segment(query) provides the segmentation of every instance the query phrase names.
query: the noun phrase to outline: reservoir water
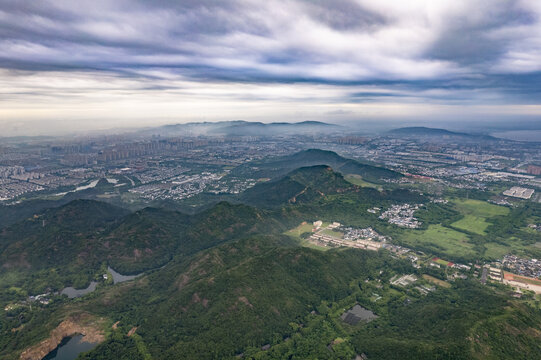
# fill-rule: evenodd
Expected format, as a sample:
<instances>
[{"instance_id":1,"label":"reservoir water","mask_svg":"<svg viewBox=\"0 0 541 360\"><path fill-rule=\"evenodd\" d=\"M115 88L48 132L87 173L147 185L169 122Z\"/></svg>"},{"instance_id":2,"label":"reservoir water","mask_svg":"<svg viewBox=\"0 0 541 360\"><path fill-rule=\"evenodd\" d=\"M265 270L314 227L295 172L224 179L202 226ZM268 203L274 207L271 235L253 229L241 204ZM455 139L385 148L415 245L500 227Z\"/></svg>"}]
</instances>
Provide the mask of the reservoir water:
<instances>
[{"instance_id":1,"label":"reservoir water","mask_svg":"<svg viewBox=\"0 0 541 360\"><path fill-rule=\"evenodd\" d=\"M76 289L73 287L68 287L64 288L61 292L62 295L66 295L70 298L76 298L92 292L96 289L98 282L92 281L89 286L85 289ZM123 275L117 272L109 266L108 271L112 276L114 284L121 283L127 281L132 280L139 276L143 274L143 273L138 274L134 275Z\"/></svg>"},{"instance_id":2,"label":"reservoir water","mask_svg":"<svg viewBox=\"0 0 541 360\"><path fill-rule=\"evenodd\" d=\"M123 275L115 271L110 267L108 267L108 272L112 274L114 284L115 284L127 281L132 280L139 276L143 274L143 273L138 274L134 275Z\"/></svg>"},{"instance_id":3,"label":"reservoir water","mask_svg":"<svg viewBox=\"0 0 541 360\"><path fill-rule=\"evenodd\" d=\"M97 285L97 282L92 281L89 286L85 289L76 289L72 287L68 287L63 289L61 292L61 294L69 296L67 297L69 298L73 298L80 297L95 290Z\"/></svg>"},{"instance_id":4,"label":"reservoir water","mask_svg":"<svg viewBox=\"0 0 541 360\"><path fill-rule=\"evenodd\" d=\"M84 341L84 336L80 335L76 335L76 336L64 338L57 348L44 357L43 360L72 360L76 359L79 354L90 350L94 348L97 344Z\"/></svg>"},{"instance_id":5,"label":"reservoir water","mask_svg":"<svg viewBox=\"0 0 541 360\"><path fill-rule=\"evenodd\" d=\"M92 281L89 286L85 289L76 289L73 287L68 287L64 288L61 292L62 295L66 295L70 298L76 298L95 291L98 283L94 281ZM132 280L144 273L140 273L135 275L123 275L117 272L109 266L108 271L112 276L114 284L121 283L127 281Z\"/></svg>"}]
</instances>

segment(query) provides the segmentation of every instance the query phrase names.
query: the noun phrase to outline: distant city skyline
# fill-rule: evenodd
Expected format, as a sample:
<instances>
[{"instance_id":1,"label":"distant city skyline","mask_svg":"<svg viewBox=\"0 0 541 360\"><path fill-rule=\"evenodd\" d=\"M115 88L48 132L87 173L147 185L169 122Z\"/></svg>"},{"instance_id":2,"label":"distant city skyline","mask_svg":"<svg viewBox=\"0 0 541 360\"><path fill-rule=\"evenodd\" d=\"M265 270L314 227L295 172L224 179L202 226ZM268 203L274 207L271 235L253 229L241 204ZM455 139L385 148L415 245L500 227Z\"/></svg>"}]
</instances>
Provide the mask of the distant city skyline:
<instances>
[{"instance_id":1,"label":"distant city skyline","mask_svg":"<svg viewBox=\"0 0 541 360\"><path fill-rule=\"evenodd\" d=\"M437 127L481 126L513 121L541 124L541 2L536 0L454 1L415 0L406 2L389 0L281 1L240 0L236 1L137 1L131 0L79 2L58 0L31 2L5 0L0 3L0 136L65 134L72 132L161 125L174 123L235 120L271 122L315 120L341 124L398 125L422 124Z\"/></svg>"}]
</instances>

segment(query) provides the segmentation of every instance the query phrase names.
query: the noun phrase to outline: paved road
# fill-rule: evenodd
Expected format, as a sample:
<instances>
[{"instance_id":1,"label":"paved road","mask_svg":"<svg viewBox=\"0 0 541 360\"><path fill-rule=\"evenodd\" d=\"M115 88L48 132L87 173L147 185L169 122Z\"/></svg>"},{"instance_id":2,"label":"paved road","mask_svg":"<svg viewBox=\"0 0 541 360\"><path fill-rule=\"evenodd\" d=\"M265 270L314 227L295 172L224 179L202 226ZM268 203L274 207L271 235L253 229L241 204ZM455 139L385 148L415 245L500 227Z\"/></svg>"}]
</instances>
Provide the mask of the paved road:
<instances>
[{"instance_id":1,"label":"paved road","mask_svg":"<svg viewBox=\"0 0 541 360\"><path fill-rule=\"evenodd\" d=\"M481 282L484 284L486 284L487 279L488 269L485 267L483 267L481 278Z\"/></svg>"}]
</instances>

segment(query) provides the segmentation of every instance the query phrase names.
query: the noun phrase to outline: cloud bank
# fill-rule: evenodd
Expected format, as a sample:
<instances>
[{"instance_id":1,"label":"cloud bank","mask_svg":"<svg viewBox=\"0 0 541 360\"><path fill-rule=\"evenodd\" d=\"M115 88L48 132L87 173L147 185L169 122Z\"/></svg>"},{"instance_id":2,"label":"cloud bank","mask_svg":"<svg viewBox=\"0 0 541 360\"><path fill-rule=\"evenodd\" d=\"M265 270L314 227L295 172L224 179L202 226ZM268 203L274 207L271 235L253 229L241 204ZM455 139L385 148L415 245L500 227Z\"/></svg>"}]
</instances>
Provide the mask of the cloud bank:
<instances>
[{"instance_id":1,"label":"cloud bank","mask_svg":"<svg viewBox=\"0 0 541 360\"><path fill-rule=\"evenodd\" d=\"M541 115L541 2L534 0L411 0L406 2L391 0L281 0L265 1L247 0L225 1L203 0L165 1L51 1L27 2L3 0L0 6L0 122L15 132L25 128L24 124L56 124L61 127L87 128L172 122L241 118L267 121L316 119L325 120L423 117L437 119L469 114L474 118L480 114Z\"/></svg>"}]
</instances>

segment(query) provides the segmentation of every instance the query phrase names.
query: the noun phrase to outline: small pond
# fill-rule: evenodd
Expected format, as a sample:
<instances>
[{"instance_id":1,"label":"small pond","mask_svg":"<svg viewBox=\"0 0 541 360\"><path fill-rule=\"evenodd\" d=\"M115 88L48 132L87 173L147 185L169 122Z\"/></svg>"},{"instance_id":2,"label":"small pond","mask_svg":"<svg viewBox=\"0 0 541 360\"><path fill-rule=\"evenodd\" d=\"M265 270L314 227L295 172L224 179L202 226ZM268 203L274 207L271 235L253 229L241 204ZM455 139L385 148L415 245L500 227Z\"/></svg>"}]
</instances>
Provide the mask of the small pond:
<instances>
[{"instance_id":1,"label":"small pond","mask_svg":"<svg viewBox=\"0 0 541 360\"><path fill-rule=\"evenodd\" d=\"M51 352L44 357L43 360L72 360L76 359L79 354L90 350L94 348L97 344L84 341L84 335L76 335L72 337L67 337L63 339L61 343Z\"/></svg>"}]
</instances>

